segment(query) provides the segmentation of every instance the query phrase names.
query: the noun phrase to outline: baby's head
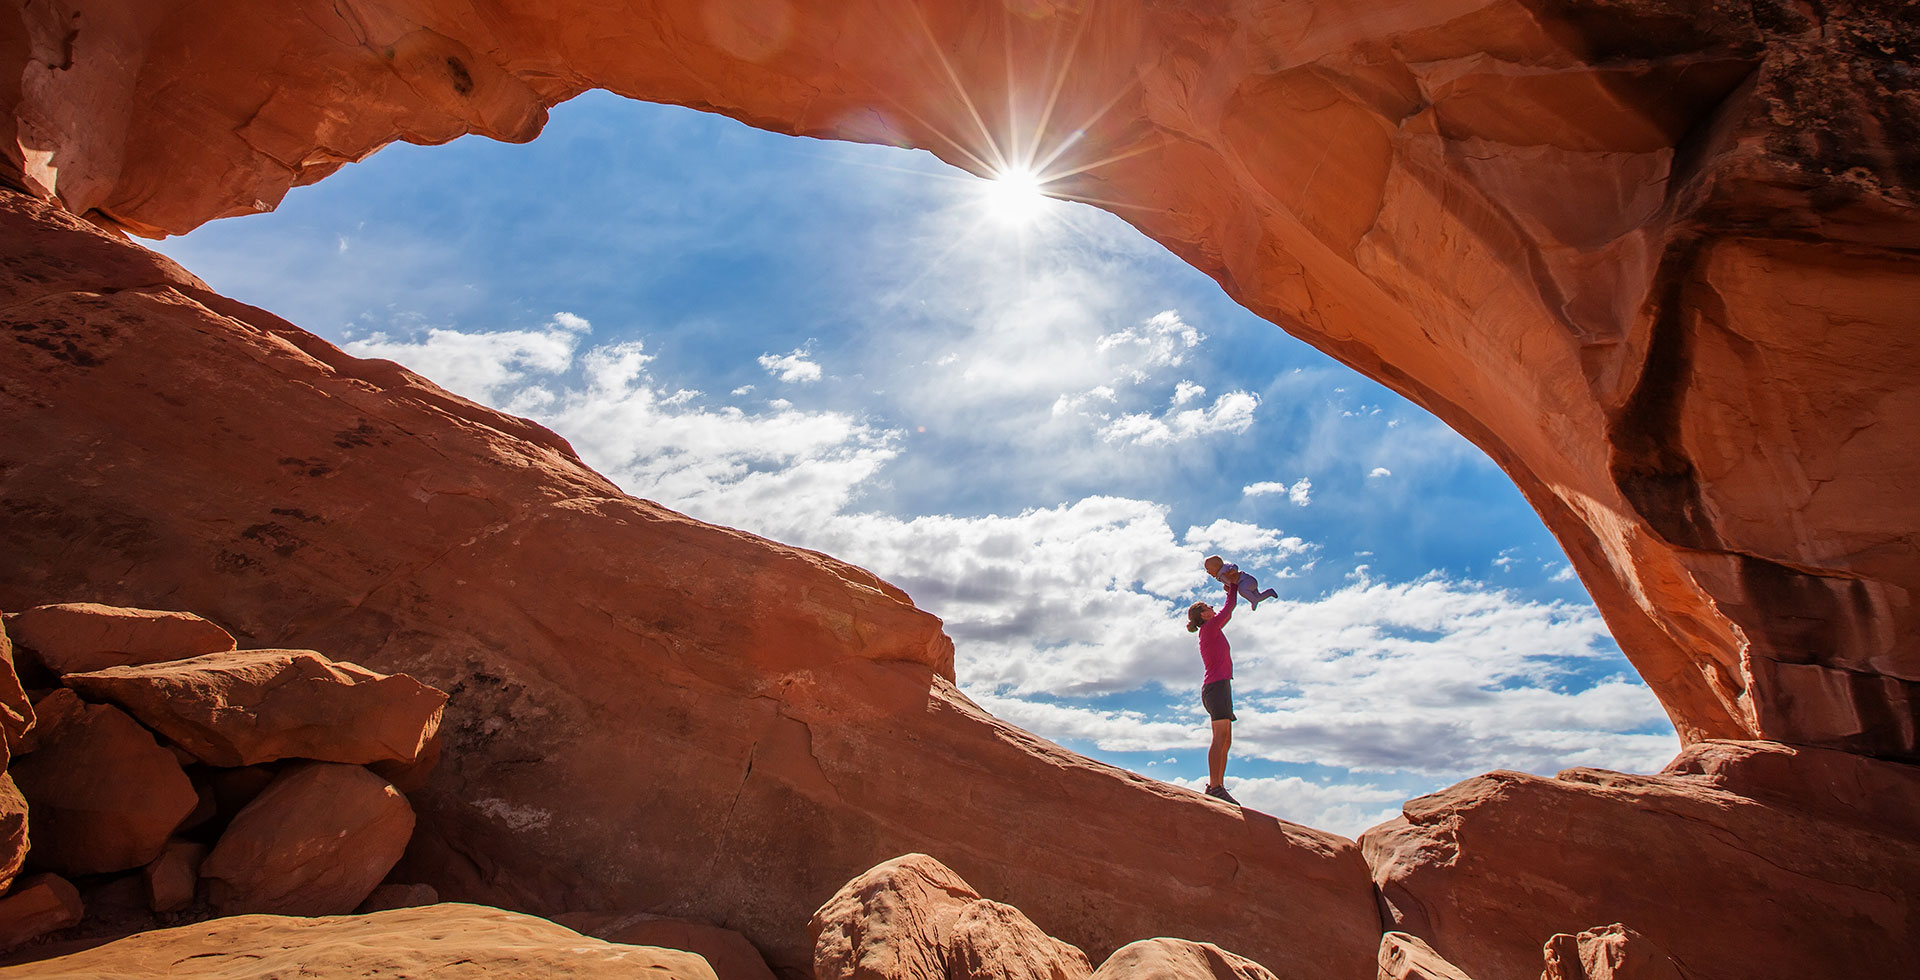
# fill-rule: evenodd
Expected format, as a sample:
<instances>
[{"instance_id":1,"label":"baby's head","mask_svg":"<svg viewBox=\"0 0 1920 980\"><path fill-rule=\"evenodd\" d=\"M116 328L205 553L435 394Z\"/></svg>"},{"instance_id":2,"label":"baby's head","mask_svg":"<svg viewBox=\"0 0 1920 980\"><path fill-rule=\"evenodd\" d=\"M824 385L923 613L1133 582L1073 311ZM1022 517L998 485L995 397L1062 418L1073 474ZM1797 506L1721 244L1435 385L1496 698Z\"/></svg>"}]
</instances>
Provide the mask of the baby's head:
<instances>
[{"instance_id":1,"label":"baby's head","mask_svg":"<svg viewBox=\"0 0 1920 980\"><path fill-rule=\"evenodd\" d=\"M1217 575L1223 566L1223 559L1217 555L1213 555L1205 558L1204 563L1205 570L1211 575Z\"/></svg>"},{"instance_id":2,"label":"baby's head","mask_svg":"<svg viewBox=\"0 0 1920 980\"><path fill-rule=\"evenodd\" d=\"M1197 632L1203 622L1212 615L1212 607L1206 602L1196 602L1189 607L1189 621L1187 627L1190 632Z\"/></svg>"}]
</instances>

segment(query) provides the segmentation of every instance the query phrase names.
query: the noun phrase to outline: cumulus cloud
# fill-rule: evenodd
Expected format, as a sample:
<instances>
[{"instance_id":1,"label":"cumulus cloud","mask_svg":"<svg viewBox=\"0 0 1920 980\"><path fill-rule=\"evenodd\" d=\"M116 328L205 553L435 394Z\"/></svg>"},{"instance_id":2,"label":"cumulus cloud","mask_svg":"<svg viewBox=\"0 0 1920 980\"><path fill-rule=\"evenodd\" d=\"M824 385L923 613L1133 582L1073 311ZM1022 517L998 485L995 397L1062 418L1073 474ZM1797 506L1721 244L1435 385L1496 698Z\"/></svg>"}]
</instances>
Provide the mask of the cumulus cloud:
<instances>
[{"instance_id":1,"label":"cumulus cloud","mask_svg":"<svg viewBox=\"0 0 1920 980\"><path fill-rule=\"evenodd\" d=\"M1243 487L1243 496L1258 496L1285 493L1293 504L1304 507L1311 503L1312 484L1310 479L1303 477L1290 485L1283 482L1259 482Z\"/></svg>"},{"instance_id":2,"label":"cumulus cloud","mask_svg":"<svg viewBox=\"0 0 1920 980\"><path fill-rule=\"evenodd\" d=\"M1388 477L1392 475L1391 469L1383 467L1374 467L1368 474L1368 478L1373 479Z\"/></svg>"},{"instance_id":3,"label":"cumulus cloud","mask_svg":"<svg viewBox=\"0 0 1920 980\"><path fill-rule=\"evenodd\" d=\"M1156 314L1142 324L1098 337L1095 348L1102 352L1122 352L1129 355L1128 359L1134 366L1132 372L1138 380L1145 380L1147 369L1180 365L1189 351L1198 346L1205 338L1198 330L1184 321L1176 310L1167 310Z\"/></svg>"},{"instance_id":4,"label":"cumulus cloud","mask_svg":"<svg viewBox=\"0 0 1920 980\"><path fill-rule=\"evenodd\" d=\"M1100 429L1100 438L1111 443L1132 443L1144 446L1159 446L1219 433L1243 433L1251 426L1260 401L1258 395L1245 391L1232 391L1219 396L1209 407L1170 411L1158 416L1147 413L1131 413L1112 420ZM1175 406L1183 403L1176 398Z\"/></svg>"},{"instance_id":5,"label":"cumulus cloud","mask_svg":"<svg viewBox=\"0 0 1920 980\"><path fill-rule=\"evenodd\" d=\"M424 337L404 341L381 331L343 343L343 349L357 356L395 360L449 389L483 402L498 403L511 387L524 383L532 376L565 371L571 366L577 346L591 328L586 320L562 311L538 329L485 332L465 332L439 327L427 329Z\"/></svg>"},{"instance_id":6,"label":"cumulus cloud","mask_svg":"<svg viewBox=\"0 0 1920 980\"><path fill-rule=\"evenodd\" d=\"M784 355L763 354L758 358L758 362L767 372L778 380L788 383L807 383L817 381L822 377L821 367L810 359L810 353L802 347Z\"/></svg>"}]
</instances>

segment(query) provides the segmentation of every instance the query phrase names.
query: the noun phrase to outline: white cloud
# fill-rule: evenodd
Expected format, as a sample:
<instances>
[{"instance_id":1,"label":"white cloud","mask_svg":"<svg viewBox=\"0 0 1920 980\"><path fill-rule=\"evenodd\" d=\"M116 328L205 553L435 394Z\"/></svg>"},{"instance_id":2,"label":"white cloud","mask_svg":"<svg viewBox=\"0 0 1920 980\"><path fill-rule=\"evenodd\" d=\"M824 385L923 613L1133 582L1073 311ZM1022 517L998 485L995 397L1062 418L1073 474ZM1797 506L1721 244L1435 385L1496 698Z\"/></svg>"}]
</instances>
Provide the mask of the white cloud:
<instances>
[{"instance_id":1,"label":"white cloud","mask_svg":"<svg viewBox=\"0 0 1920 980\"><path fill-rule=\"evenodd\" d=\"M1243 487L1243 496L1256 496L1285 493L1293 504L1304 507L1310 505L1312 485L1310 478L1303 477L1290 485L1283 482L1259 482Z\"/></svg>"},{"instance_id":2,"label":"white cloud","mask_svg":"<svg viewBox=\"0 0 1920 980\"><path fill-rule=\"evenodd\" d=\"M527 382L532 375L562 372L571 366L581 335L589 331L587 321L566 313L558 313L540 329L469 333L438 327L428 329L423 339L401 340L381 331L342 344L343 349L357 356L395 360L448 389L483 402L498 403L510 387Z\"/></svg>"},{"instance_id":3,"label":"white cloud","mask_svg":"<svg viewBox=\"0 0 1920 980\"><path fill-rule=\"evenodd\" d=\"M1194 382L1183 380L1177 384L1172 400L1173 405L1183 405L1194 399L1205 395L1206 388Z\"/></svg>"},{"instance_id":4,"label":"white cloud","mask_svg":"<svg viewBox=\"0 0 1920 980\"><path fill-rule=\"evenodd\" d=\"M1096 349L1103 352L1119 350L1132 352L1138 366L1134 372L1137 379L1144 380L1147 368L1180 366L1188 352L1199 345L1205 338L1197 329L1184 322L1177 310L1167 310L1156 314L1140 325L1098 337Z\"/></svg>"},{"instance_id":5,"label":"white cloud","mask_svg":"<svg viewBox=\"0 0 1920 980\"><path fill-rule=\"evenodd\" d=\"M1388 477L1392 475L1392 471L1384 467L1374 467L1368 474L1368 478L1373 479Z\"/></svg>"},{"instance_id":6,"label":"white cloud","mask_svg":"<svg viewBox=\"0 0 1920 980\"><path fill-rule=\"evenodd\" d=\"M1550 576L1550 580L1554 582L1567 582L1572 581L1576 578L1576 574L1571 564L1563 564Z\"/></svg>"},{"instance_id":7,"label":"white cloud","mask_svg":"<svg viewBox=\"0 0 1920 980\"><path fill-rule=\"evenodd\" d=\"M822 375L821 367L810 359L810 352L803 348L799 348L785 355L763 354L758 359L758 363L778 380L788 383L807 383L818 381Z\"/></svg>"},{"instance_id":8,"label":"white cloud","mask_svg":"<svg viewBox=\"0 0 1920 980\"><path fill-rule=\"evenodd\" d=\"M1127 414L1111 421L1100 430L1101 439L1111 443L1128 442L1144 446L1165 445L1214 434L1244 432L1252 425L1259 400L1257 395L1244 391L1232 391L1219 396L1210 407L1167 412L1157 417L1147 413Z\"/></svg>"}]
</instances>

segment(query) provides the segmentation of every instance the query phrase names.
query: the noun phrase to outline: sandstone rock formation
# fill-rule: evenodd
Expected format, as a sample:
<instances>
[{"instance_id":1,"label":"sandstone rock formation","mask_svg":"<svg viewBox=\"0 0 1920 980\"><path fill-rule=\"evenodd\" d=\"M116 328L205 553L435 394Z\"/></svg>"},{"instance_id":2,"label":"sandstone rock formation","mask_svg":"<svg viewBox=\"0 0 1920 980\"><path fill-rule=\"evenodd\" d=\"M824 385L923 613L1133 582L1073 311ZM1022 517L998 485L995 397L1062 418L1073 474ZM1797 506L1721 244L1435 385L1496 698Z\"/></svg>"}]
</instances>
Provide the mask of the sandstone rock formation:
<instances>
[{"instance_id":1,"label":"sandstone rock formation","mask_svg":"<svg viewBox=\"0 0 1920 980\"><path fill-rule=\"evenodd\" d=\"M311 919L251 914L148 932L77 953L22 966L0 968L0 978L34 980L224 980L236 976L298 976L329 980L355 980L376 974L454 980L544 980L562 976L584 980L716 980L700 957L685 952L615 944L587 938L544 919L490 908L448 904L355 916Z\"/></svg>"},{"instance_id":2,"label":"sandstone rock formation","mask_svg":"<svg viewBox=\"0 0 1920 980\"><path fill-rule=\"evenodd\" d=\"M1199 943L1181 939L1155 938L1132 943L1117 951L1093 973L1093 980L1280 980L1275 974L1259 964L1209 943Z\"/></svg>"},{"instance_id":3,"label":"sandstone rock formation","mask_svg":"<svg viewBox=\"0 0 1920 980\"><path fill-rule=\"evenodd\" d=\"M420 907L439 904L438 892L430 886L419 884L390 884L381 884L373 890L355 911L360 914L404 908ZM638 943L629 943L629 945L647 945Z\"/></svg>"},{"instance_id":4,"label":"sandstone rock formation","mask_svg":"<svg viewBox=\"0 0 1920 980\"><path fill-rule=\"evenodd\" d=\"M1474 980L1438 954L1420 938L1403 932L1388 932L1383 935L1379 953L1377 980Z\"/></svg>"},{"instance_id":5,"label":"sandstone rock formation","mask_svg":"<svg viewBox=\"0 0 1920 980\"><path fill-rule=\"evenodd\" d=\"M1027 152L1045 153L1072 138L1053 190L1106 205L1217 280L1242 304L1437 413L1500 462L1559 537L1623 645L1688 737L1758 737L1916 758L1920 562L1910 488L1920 474L1912 443L1920 347L1902 330L1920 293L1915 207L1920 178L1912 32L1902 0L1815 6L1595 0L1398 4L1386 12L1338 4L984 4L866 0L825 6L766 0L647 6L493 0L483 10L448 0L298 0L273 19L224 3L69 1L7 17L0 165L13 185L139 234L179 233L213 218L272 209L291 186L320 179L393 139L435 144L465 133L530 140L551 105L590 87L716 111L781 132L921 146L974 171L993 168L1043 115L1052 126ZM278 543L300 539L292 523L262 520L244 526Z\"/></svg>"},{"instance_id":6,"label":"sandstone rock formation","mask_svg":"<svg viewBox=\"0 0 1920 980\"><path fill-rule=\"evenodd\" d=\"M0 894L9 887L24 864L29 847L29 831L30 821L26 801L10 774L0 774Z\"/></svg>"},{"instance_id":7,"label":"sandstone rock formation","mask_svg":"<svg viewBox=\"0 0 1920 980\"><path fill-rule=\"evenodd\" d=\"M142 880L147 892L149 909L156 912L171 912L185 908L193 901L197 890L201 866L210 850L206 845L189 841L176 840L168 843L159 855L142 869Z\"/></svg>"},{"instance_id":8,"label":"sandstone rock formation","mask_svg":"<svg viewBox=\"0 0 1920 980\"><path fill-rule=\"evenodd\" d=\"M30 699L24 689L15 667L13 646L3 622L0 622L0 747L8 753L16 753L26 733L35 723Z\"/></svg>"},{"instance_id":9,"label":"sandstone rock formation","mask_svg":"<svg viewBox=\"0 0 1920 980\"><path fill-rule=\"evenodd\" d=\"M253 913L320 916L350 913L365 901L401 857L416 822L408 802L388 782L358 766L312 762L288 769L234 818L200 868L214 909L222 915Z\"/></svg>"},{"instance_id":10,"label":"sandstone rock formation","mask_svg":"<svg viewBox=\"0 0 1920 980\"><path fill-rule=\"evenodd\" d=\"M292 758L359 764L416 761L438 730L446 694L403 674L386 675L306 650L245 650L65 676L64 683L92 699L112 701L201 760L217 766L239 767Z\"/></svg>"},{"instance_id":11,"label":"sandstone rock formation","mask_svg":"<svg viewBox=\"0 0 1920 980\"><path fill-rule=\"evenodd\" d=\"M653 915L575 912L553 917L555 921L585 935L618 943L687 951L700 955L714 971L719 980L774 980L774 975L757 949L741 934L732 930L701 923Z\"/></svg>"},{"instance_id":12,"label":"sandstone rock formation","mask_svg":"<svg viewBox=\"0 0 1920 980\"><path fill-rule=\"evenodd\" d=\"M247 645L346 651L373 671L403 672L448 692L442 763L413 802L420 828L395 879L431 884L444 896L555 914L574 909L633 909L726 924L750 937L776 968L804 970L811 960L806 917L852 876L898 853L937 851L968 879L1096 958L1138 937L1173 934L1221 944L1305 980L1369 971L1380 929L1366 870L1355 844L1090 762L987 716L952 684L952 642L894 586L828 557L698 523L629 497L578 463L558 436L447 394L390 363L355 360L271 315L219 298L170 263L19 195L0 195L0 332L19 353L0 360L0 420L31 416L1 448L0 492L17 510L0 528L8 553L61 557L0 565L0 609L84 594L126 605L180 605L225 625ZM711 581L757 599L713 615ZM112 480L86 475L112 459Z\"/></svg>"},{"instance_id":13,"label":"sandstone rock formation","mask_svg":"<svg viewBox=\"0 0 1920 980\"><path fill-rule=\"evenodd\" d=\"M1643 936L1619 923L1584 931L1577 934L1558 934L1548 940L1543 950L1545 968L1539 980L1688 980L1686 976L1668 955Z\"/></svg>"},{"instance_id":14,"label":"sandstone rock formation","mask_svg":"<svg viewBox=\"0 0 1920 980\"><path fill-rule=\"evenodd\" d=\"M1576 768L1552 780L1516 773L1491 773L1405 804L1403 817L1367 831L1362 841L1389 916L1388 927L1417 935L1475 980L1534 980L1542 973L1541 945L1554 935L1582 929L1568 922L1624 921L1672 959L1690 980L1732 980L1890 976L1909 968L1908 951L1920 937L1920 840L1909 832L1910 813L1887 819L1865 806L1841 811L1821 795L1825 772L1816 764L1799 767L1813 776L1791 797L1815 801L1806 807L1740 795L1698 771L1727 748L1709 743L1693 747L1663 774L1643 777ZM1920 767L1858 759L1875 784L1920 787ZM1759 759L1787 757L1793 749L1760 749ZM1788 792L1785 780L1773 781L1775 791Z\"/></svg>"},{"instance_id":15,"label":"sandstone rock formation","mask_svg":"<svg viewBox=\"0 0 1920 980\"><path fill-rule=\"evenodd\" d=\"M197 795L175 758L134 720L113 706L84 704L63 688L36 705L40 720L34 752L13 763L9 772L26 800L31 841L30 860L35 867L72 874L111 872L142 867L161 853L170 836L197 805Z\"/></svg>"},{"instance_id":16,"label":"sandstone rock formation","mask_svg":"<svg viewBox=\"0 0 1920 980\"><path fill-rule=\"evenodd\" d=\"M84 907L77 890L70 882L54 874L38 874L19 881L9 894L0 899L0 948L8 948L77 923L83 915Z\"/></svg>"},{"instance_id":17,"label":"sandstone rock formation","mask_svg":"<svg viewBox=\"0 0 1920 980\"><path fill-rule=\"evenodd\" d=\"M234 637L215 624L191 613L114 607L92 602L45 604L5 617L13 639L32 649L39 664L56 674L94 671L112 667L176 660L235 649Z\"/></svg>"}]
</instances>

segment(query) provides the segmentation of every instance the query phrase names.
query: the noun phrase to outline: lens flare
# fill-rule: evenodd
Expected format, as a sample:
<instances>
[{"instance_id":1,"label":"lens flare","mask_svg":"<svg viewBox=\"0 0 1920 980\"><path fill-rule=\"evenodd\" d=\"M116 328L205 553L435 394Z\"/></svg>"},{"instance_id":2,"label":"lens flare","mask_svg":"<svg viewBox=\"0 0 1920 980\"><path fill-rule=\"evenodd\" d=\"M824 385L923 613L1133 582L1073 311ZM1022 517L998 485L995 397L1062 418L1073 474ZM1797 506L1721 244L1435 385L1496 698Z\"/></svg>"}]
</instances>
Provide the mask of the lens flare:
<instances>
[{"instance_id":1,"label":"lens flare","mask_svg":"<svg viewBox=\"0 0 1920 980\"><path fill-rule=\"evenodd\" d=\"M984 196L987 209L997 219L1012 224L1027 224L1039 217L1048 206L1049 198L1043 191L1041 178L1030 170L1008 170L998 174L984 184Z\"/></svg>"}]
</instances>

